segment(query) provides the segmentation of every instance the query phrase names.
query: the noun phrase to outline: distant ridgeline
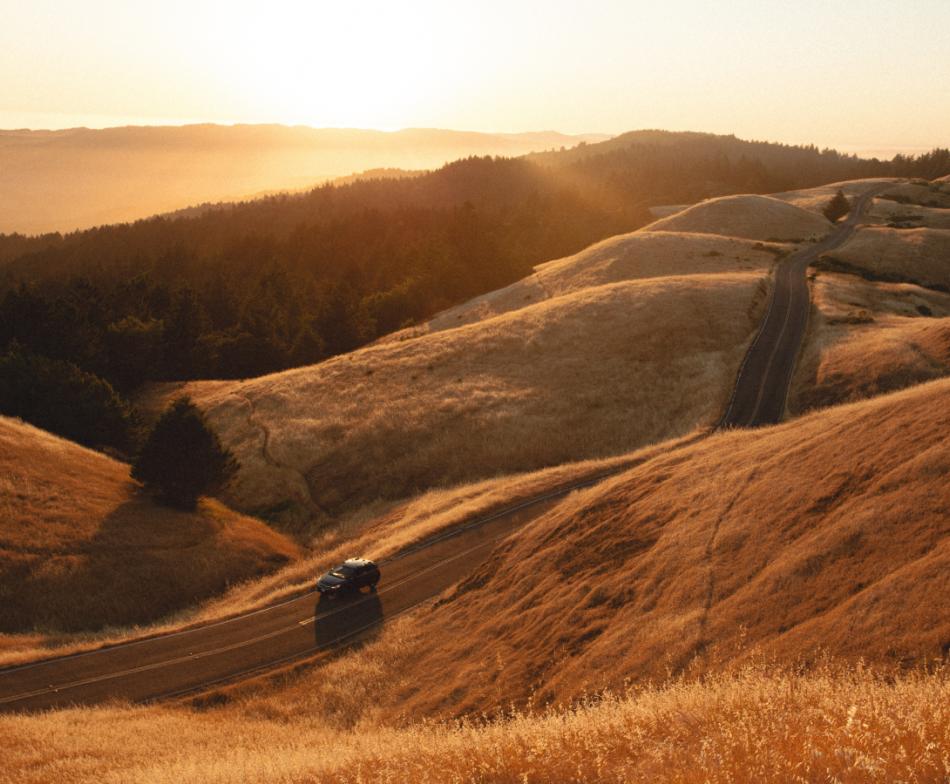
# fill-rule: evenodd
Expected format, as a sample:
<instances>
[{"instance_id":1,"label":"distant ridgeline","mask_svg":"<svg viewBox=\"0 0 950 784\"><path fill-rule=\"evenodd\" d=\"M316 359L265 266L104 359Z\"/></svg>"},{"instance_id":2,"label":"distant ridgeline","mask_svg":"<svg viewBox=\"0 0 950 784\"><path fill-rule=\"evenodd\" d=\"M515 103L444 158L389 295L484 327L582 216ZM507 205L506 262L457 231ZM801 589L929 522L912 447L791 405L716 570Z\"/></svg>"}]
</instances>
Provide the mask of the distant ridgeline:
<instances>
[{"instance_id":1,"label":"distant ridgeline","mask_svg":"<svg viewBox=\"0 0 950 784\"><path fill-rule=\"evenodd\" d=\"M732 136L640 130L600 143L518 158L467 158L424 175L371 179L210 208L193 217L159 217L64 235L0 235L0 409L89 444L129 447L134 416L128 415L130 433L115 435L116 400L152 380L248 377L314 362L350 350L447 307L519 279L541 262L570 254L598 240L646 225L651 205L688 202L731 193L767 193L815 186L840 180L884 176L938 177L950 173L950 151L942 148L918 157L896 156L892 161L866 160L828 150L739 140ZM109 403L109 427L100 439L90 435L89 393ZM44 413L63 409L86 412L75 429Z\"/></svg>"}]
</instances>

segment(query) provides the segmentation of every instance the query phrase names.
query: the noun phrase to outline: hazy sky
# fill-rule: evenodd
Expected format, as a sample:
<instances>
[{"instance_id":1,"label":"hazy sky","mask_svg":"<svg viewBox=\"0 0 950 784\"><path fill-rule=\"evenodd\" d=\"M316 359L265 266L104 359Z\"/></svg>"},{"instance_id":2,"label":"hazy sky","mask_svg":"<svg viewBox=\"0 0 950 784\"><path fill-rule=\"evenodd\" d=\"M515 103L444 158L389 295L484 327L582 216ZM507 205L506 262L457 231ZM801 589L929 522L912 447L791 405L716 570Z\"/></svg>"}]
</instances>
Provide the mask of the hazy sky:
<instances>
[{"instance_id":1,"label":"hazy sky","mask_svg":"<svg viewBox=\"0 0 950 784\"><path fill-rule=\"evenodd\" d=\"M0 33L0 127L67 127L169 122L273 122L390 129L415 126L508 131L549 129L614 133L637 128L686 129L733 133L743 137L876 150L950 145L950 0L863 0L859 3L810 0L688 0L555 2L426 0L265 2L173 0L147 4L138 0L4 0Z\"/></svg>"}]
</instances>

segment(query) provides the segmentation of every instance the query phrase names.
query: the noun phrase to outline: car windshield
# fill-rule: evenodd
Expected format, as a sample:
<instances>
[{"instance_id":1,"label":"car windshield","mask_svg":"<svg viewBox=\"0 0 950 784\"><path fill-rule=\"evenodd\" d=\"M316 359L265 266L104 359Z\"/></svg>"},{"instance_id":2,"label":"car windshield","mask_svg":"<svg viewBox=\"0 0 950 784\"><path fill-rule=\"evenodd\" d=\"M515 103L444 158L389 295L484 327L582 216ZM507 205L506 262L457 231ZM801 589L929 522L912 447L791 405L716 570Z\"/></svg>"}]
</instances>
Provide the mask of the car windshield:
<instances>
[{"instance_id":1,"label":"car windshield","mask_svg":"<svg viewBox=\"0 0 950 784\"><path fill-rule=\"evenodd\" d=\"M356 574L357 569L345 565L341 565L330 572L333 576L341 578L347 578Z\"/></svg>"}]
</instances>

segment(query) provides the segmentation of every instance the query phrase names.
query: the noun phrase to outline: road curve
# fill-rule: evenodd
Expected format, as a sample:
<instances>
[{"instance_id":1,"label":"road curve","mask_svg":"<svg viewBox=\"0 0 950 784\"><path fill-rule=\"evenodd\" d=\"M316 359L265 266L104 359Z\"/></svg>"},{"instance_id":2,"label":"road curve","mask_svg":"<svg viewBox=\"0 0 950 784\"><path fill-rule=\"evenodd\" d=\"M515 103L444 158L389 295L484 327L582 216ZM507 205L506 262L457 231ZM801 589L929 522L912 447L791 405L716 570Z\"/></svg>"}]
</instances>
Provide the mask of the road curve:
<instances>
[{"instance_id":1,"label":"road curve","mask_svg":"<svg viewBox=\"0 0 950 784\"><path fill-rule=\"evenodd\" d=\"M34 711L101 703L112 699L147 702L201 693L223 683L239 680L299 659L314 658L370 633L385 622L441 593L485 560L498 541L549 510L568 494L592 485L653 458L648 455L555 487L546 492L476 518L381 561L382 579L376 592L335 599L321 597L314 591L232 618L179 631L84 652L0 669L0 713ZM702 437L697 435L670 445L669 451L687 446Z\"/></svg>"},{"instance_id":2,"label":"road curve","mask_svg":"<svg viewBox=\"0 0 950 784\"><path fill-rule=\"evenodd\" d=\"M754 427L778 423L783 418L791 379L806 330L810 306L809 291L806 278L807 267L816 261L820 255L841 245L853 234L873 197L890 186L886 184L872 186L855 199L847 219L822 240L792 253L778 264L766 314L740 368L732 396L717 428Z\"/></svg>"}]
</instances>

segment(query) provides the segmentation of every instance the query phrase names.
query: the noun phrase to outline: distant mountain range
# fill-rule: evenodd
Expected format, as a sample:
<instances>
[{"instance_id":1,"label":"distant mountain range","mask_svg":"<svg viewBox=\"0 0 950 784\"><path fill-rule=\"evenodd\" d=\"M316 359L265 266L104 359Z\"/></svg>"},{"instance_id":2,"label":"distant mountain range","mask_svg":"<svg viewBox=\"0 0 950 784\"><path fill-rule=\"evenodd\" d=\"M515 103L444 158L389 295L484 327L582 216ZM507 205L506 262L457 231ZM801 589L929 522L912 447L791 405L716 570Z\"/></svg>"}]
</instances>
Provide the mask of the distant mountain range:
<instances>
[{"instance_id":1,"label":"distant mountain range","mask_svg":"<svg viewBox=\"0 0 950 784\"><path fill-rule=\"evenodd\" d=\"M567 135L556 132L497 134L433 129L407 129L393 132L353 129L316 129L302 126L262 125L203 125L172 127L124 127L95 130L83 128L56 131L0 130L0 233L35 233L66 231L131 220L207 202L234 200L265 192L298 190L360 171L377 168L430 169L469 155L519 155L606 140L608 135Z\"/></svg>"}]
</instances>

